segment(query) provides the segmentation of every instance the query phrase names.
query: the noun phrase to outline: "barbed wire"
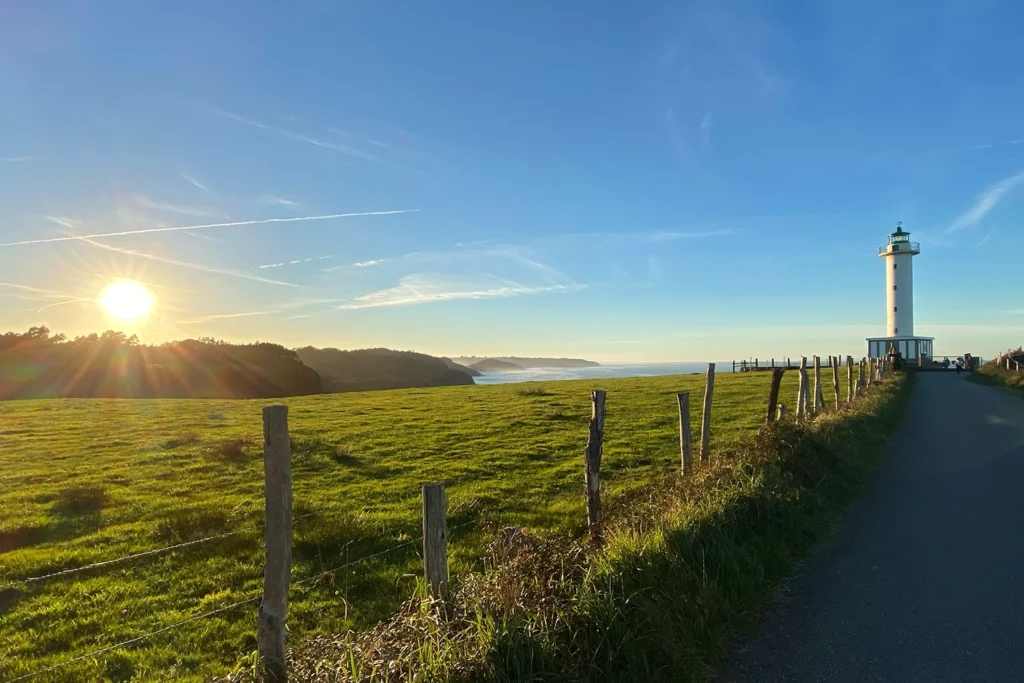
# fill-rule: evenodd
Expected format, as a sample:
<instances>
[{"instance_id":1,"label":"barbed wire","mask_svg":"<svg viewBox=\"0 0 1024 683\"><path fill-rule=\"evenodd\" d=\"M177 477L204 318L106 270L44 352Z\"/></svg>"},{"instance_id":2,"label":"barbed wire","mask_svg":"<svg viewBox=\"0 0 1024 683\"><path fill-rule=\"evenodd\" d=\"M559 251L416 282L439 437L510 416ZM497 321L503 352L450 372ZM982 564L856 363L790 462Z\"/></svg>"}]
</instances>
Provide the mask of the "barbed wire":
<instances>
[{"instance_id":1,"label":"barbed wire","mask_svg":"<svg viewBox=\"0 0 1024 683\"><path fill-rule=\"evenodd\" d=\"M94 657L127 646L154 636L209 617L262 599L262 593L260 595L236 602L231 604L169 625L127 640L73 658L49 667L11 679L11 683L30 679L42 674L51 672L73 663Z\"/></svg>"},{"instance_id":2,"label":"barbed wire","mask_svg":"<svg viewBox=\"0 0 1024 683\"><path fill-rule=\"evenodd\" d=\"M128 561L156 555L171 551L226 538L261 529L265 525L255 525L246 528L200 539L185 542L174 545L133 554L110 560L103 561L25 579L14 579L0 589L1 590L18 585L25 585L50 579L69 575L101 567L105 567ZM319 514L319 512L312 512L300 516L293 519L293 523Z\"/></svg>"}]
</instances>

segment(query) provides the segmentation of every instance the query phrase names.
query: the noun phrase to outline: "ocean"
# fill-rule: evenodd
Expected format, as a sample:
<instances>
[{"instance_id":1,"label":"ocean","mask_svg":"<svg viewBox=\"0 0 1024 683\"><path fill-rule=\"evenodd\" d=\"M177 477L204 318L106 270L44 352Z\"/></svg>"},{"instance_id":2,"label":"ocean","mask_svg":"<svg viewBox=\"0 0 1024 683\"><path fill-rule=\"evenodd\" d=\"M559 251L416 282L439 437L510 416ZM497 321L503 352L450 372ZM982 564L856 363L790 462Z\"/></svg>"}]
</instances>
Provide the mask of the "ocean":
<instances>
[{"instance_id":1,"label":"ocean","mask_svg":"<svg viewBox=\"0 0 1024 683\"><path fill-rule=\"evenodd\" d=\"M641 363L621 362L603 364L597 367L565 368L533 368L517 371L488 372L474 378L476 383L482 385L537 381L580 379L596 379L669 375L697 373L705 373L708 362ZM730 361L717 362L716 372L731 371Z\"/></svg>"}]
</instances>

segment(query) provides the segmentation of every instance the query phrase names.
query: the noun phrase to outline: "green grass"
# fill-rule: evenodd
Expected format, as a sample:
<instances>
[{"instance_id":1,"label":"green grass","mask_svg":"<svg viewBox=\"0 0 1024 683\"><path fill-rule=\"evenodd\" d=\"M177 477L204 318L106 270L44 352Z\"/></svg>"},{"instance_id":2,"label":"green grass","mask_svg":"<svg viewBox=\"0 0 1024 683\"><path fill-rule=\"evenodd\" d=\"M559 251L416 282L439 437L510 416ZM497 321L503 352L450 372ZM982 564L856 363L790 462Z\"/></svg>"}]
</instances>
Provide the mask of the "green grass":
<instances>
[{"instance_id":1,"label":"green grass","mask_svg":"<svg viewBox=\"0 0 1024 683\"><path fill-rule=\"evenodd\" d=\"M28 673L260 593L262 578L261 534L258 530L169 553L27 585L17 580L261 524L262 512L261 401L163 400L51 400L0 403L0 658L0 680ZM502 525L576 537L583 531L582 458L591 387L609 391L602 483L606 505L626 500L678 468L678 420L675 391L691 391L692 430L697 439L702 375L390 391L285 399L290 408L295 514L319 513L295 526L293 582L419 536L419 484L442 479L448 483L449 525L476 524L453 533L449 548L454 575L483 568L484 546ZM42 680L206 679L225 672L255 646L255 604L250 604L45 675ZM415 542L401 550L292 590L288 619L294 643L314 634L364 628L393 613L416 589L420 565ZM723 374L717 377L712 428L714 457L726 460L751 438L763 420L769 374ZM782 399L793 408L797 373L788 372Z\"/></svg>"},{"instance_id":2,"label":"green grass","mask_svg":"<svg viewBox=\"0 0 1024 683\"><path fill-rule=\"evenodd\" d=\"M759 610L792 567L828 529L873 466L893 430L898 426L912 387L912 376L896 375L850 409L799 426L789 422L758 433L739 451L717 459L690 478L672 477L653 482L608 517L607 547L598 552L571 538L544 539L528 534L505 535L490 548L489 570L468 576L443 609L419 600L409 600L402 612L370 632L309 639L293 650L292 674L309 683L409 681L474 681L659 682L698 681L711 679L734 644L755 622ZM230 678L237 683L253 680L247 671Z\"/></svg>"},{"instance_id":3,"label":"green grass","mask_svg":"<svg viewBox=\"0 0 1024 683\"><path fill-rule=\"evenodd\" d=\"M994 361L990 361L968 375L968 380L981 384L1000 388L1016 396L1024 398L1024 372L997 367Z\"/></svg>"}]
</instances>

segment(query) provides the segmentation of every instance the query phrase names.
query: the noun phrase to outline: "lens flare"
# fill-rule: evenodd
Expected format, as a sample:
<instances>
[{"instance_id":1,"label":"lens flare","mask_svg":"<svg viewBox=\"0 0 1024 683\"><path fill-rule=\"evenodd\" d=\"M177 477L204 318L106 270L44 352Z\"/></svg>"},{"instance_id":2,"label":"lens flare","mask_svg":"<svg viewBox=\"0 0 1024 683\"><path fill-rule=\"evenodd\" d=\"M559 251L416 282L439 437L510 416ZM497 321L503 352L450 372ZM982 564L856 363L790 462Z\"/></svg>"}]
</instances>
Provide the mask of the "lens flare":
<instances>
[{"instance_id":1,"label":"lens flare","mask_svg":"<svg viewBox=\"0 0 1024 683\"><path fill-rule=\"evenodd\" d=\"M115 318L129 320L135 320L145 317L153 307L153 298L149 291L140 283L130 280L119 280L108 285L100 296L100 303L110 316Z\"/></svg>"}]
</instances>

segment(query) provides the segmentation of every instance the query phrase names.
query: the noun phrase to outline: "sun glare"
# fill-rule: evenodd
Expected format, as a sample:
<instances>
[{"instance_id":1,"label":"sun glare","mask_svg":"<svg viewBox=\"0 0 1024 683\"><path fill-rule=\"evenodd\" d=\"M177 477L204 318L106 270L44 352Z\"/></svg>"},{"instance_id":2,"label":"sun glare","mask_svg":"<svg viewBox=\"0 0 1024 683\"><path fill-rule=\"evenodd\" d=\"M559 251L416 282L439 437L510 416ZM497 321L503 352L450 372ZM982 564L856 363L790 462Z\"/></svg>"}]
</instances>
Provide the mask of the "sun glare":
<instances>
[{"instance_id":1,"label":"sun glare","mask_svg":"<svg viewBox=\"0 0 1024 683\"><path fill-rule=\"evenodd\" d=\"M153 298L149 291L140 283L130 280L119 280L109 285L102 293L100 297L100 302L104 309L113 317L128 320L141 318L147 315L153 306Z\"/></svg>"}]
</instances>

